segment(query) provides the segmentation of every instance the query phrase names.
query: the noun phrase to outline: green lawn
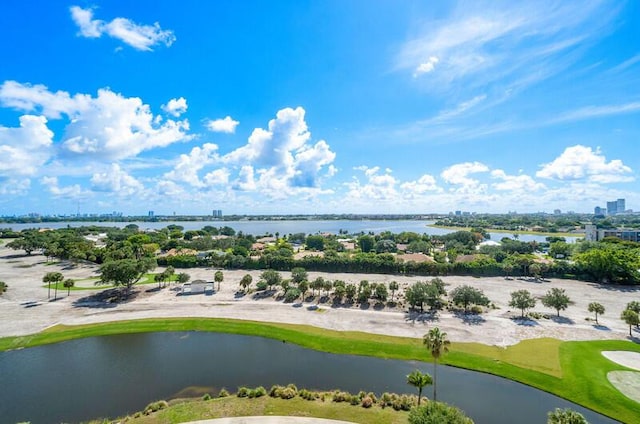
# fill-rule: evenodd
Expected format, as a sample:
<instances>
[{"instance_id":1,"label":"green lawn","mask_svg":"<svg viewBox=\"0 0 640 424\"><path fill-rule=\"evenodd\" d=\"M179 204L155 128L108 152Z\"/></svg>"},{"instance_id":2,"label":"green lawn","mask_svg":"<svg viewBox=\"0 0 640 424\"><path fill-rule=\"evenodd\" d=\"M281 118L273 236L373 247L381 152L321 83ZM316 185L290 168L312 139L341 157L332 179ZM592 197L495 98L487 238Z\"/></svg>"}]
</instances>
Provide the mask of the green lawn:
<instances>
[{"instance_id":1,"label":"green lawn","mask_svg":"<svg viewBox=\"0 0 640 424\"><path fill-rule=\"evenodd\" d=\"M87 278L74 280L76 283L81 282L90 282L94 283L90 286L78 286L74 285L71 289L71 291L94 290L100 290L113 288L116 286L110 285L95 285L95 282L101 280L97 277ZM154 279L156 274L152 273L149 273L144 275L136 285L140 285L157 284L157 283ZM62 282L59 282L50 286L53 291L56 285L57 285L59 291L63 290L67 291L68 289L64 287ZM178 277L175 273L165 284L171 283L175 283ZM41 287L48 288L48 284L45 284Z\"/></svg>"},{"instance_id":2,"label":"green lawn","mask_svg":"<svg viewBox=\"0 0 640 424\"><path fill-rule=\"evenodd\" d=\"M517 345L501 348L474 343L453 343L448 354L442 358L442 363L463 368L481 371L505 377L547 391L624 422L633 422L637 418L640 405L618 392L605 378L608 371L626 369L605 359L600 352L604 350L628 350L640 352L640 345L626 341L561 342L553 339L536 339L524 341ZM341 354L353 354L397 359L429 361L430 357L422 346L420 339L395 337L357 332L342 332L301 325L264 323L229 319L172 318L125 321L78 326L55 326L34 335L0 338L0 350L27 347L85 337L113 334L166 331L209 331L266 337L291 342L312 349Z\"/></svg>"}]
</instances>

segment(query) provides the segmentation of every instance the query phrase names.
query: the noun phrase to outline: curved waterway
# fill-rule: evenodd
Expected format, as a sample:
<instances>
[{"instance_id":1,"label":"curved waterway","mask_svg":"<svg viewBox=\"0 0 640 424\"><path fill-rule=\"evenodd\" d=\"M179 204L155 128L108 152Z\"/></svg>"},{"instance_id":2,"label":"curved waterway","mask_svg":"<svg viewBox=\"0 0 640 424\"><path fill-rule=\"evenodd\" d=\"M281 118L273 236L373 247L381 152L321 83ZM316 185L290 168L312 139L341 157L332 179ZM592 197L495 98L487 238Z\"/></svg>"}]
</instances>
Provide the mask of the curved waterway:
<instances>
[{"instance_id":1,"label":"curved waterway","mask_svg":"<svg viewBox=\"0 0 640 424\"><path fill-rule=\"evenodd\" d=\"M0 353L0 416L2 422L11 423L29 421L33 424L63 422L76 422L101 417L115 417L141 410L151 401L189 395L198 396L205 392L216 393L222 386L234 392L239 385L250 387L294 383L299 387L321 390L339 389L354 392L362 390L376 392L414 393L414 389L406 384L406 375L416 368L433 374L432 363L393 360L318 352L280 341L256 337L202 332L175 332L171 333L149 333L85 338L62 343ZM591 424L615 423L615 421L545 392L499 377L440 365L438 372L438 399L459 406L478 424L545 424L547 412L557 407L569 407L583 413ZM432 388L428 386L423 393L430 397Z\"/></svg>"}]
</instances>

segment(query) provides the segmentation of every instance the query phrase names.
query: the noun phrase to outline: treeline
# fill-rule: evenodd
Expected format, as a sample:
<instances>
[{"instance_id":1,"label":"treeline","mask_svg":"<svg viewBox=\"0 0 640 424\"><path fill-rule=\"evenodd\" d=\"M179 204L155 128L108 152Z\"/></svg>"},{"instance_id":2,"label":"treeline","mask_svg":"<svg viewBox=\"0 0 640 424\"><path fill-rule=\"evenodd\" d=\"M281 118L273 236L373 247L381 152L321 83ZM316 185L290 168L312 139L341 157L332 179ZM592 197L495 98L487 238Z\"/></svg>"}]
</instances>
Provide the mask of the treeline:
<instances>
[{"instance_id":1,"label":"treeline","mask_svg":"<svg viewBox=\"0 0 640 424\"><path fill-rule=\"evenodd\" d=\"M229 269L273 269L286 272L298 266L313 271L358 273L378 273L435 276L454 275L524 277L543 278L548 277L573 278L601 283L640 284L640 244L611 239L596 243L582 242L568 244L560 237L549 237L546 243L528 242L503 238L499 245L480 244L488 236L480 229L433 236L411 232L370 234L307 235L303 233L283 235L266 233L267 239L239 232L227 226L220 227L206 226L199 230L187 230L177 225L170 225L160 230L143 232L133 223L123 228L101 227L79 227L47 231L25 230L18 233L0 228L0 237L10 239L6 246L29 253L40 251L48 257L76 261L88 261L100 264L118 260L152 258L160 265L181 268L211 266ZM301 249L308 255L295 255Z\"/></svg>"}]
</instances>

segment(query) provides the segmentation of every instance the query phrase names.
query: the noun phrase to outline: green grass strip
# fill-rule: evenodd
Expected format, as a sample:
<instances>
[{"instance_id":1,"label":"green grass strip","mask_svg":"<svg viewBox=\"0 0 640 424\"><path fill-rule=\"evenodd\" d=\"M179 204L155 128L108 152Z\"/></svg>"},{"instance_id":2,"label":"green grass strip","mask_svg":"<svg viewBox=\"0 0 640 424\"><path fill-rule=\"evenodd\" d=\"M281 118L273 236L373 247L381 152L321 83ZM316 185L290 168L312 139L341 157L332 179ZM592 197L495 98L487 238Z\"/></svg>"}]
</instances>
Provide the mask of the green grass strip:
<instances>
[{"instance_id":1,"label":"green grass strip","mask_svg":"<svg viewBox=\"0 0 640 424\"><path fill-rule=\"evenodd\" d=\"M477 343L453 343L450 352L442 358L441 363L457 367L489 373L511 379L554 394L623 422L635 422L638 416L639 404L624 396L607 381L606 375L609 371L627 369L604 358L600 352L607 350L624 350L640 352L640 346L629 341L606 341L562 342L551 339L534 339L506 348L491 347ZM86 337L119 334L170 331L205 331L265 337L294 343L306 348L338 354L354 354L392 359L430 361L430 356L423 346L420 339L388 336L358 332L341 332L303 325L272 323L226 319L188 318L168 318L122 321L76 326L57 325L34 335L0 338L0 351L4 350L29 347Z\"/></svg>"},{"instance_id":2,"label":"green grass strip","mask_svg":"<svg viewBox=\"0 0 640 424\"><path fill-rule=\"evenodd\" d=\"M563 237L576 237L580 238L585 237L583 233L555 232L541 232L537 231L515 230L507 230L488 228L484 228L486 232L493 233L509 234L528 235L550 236ZM457 231L470 231L473 229L470 227L446 226L433 224L427 226L432 228L445 229Z\"/></svg>"}]
</instances>

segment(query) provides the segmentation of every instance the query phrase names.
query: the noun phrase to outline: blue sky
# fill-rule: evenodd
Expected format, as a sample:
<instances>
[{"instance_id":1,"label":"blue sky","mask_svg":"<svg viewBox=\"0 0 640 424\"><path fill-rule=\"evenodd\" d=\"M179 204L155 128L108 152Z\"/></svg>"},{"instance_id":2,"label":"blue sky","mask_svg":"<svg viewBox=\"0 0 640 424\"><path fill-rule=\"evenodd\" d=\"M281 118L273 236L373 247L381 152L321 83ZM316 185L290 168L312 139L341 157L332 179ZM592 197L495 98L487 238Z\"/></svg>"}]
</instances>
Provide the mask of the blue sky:
<instances>
[{"instance_id":1,"label":"blue sky","mask_svg":"<svg viewBox=\"0 0 640 424\"><path fill-rule=\"evenodd\" d=\"M120 211L126 214L208 214L219 208L226 214L357 213L424 213L460 210L483 212L588 211L623 196L628 208L640 210L640 1L425 2L421 1L134 1L105 0L92 2L31 1L3 3L0 24L0 215L85 213Z\"/></svg>"}]
</instances>

